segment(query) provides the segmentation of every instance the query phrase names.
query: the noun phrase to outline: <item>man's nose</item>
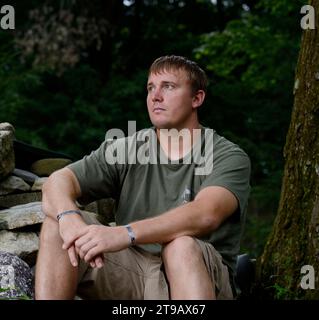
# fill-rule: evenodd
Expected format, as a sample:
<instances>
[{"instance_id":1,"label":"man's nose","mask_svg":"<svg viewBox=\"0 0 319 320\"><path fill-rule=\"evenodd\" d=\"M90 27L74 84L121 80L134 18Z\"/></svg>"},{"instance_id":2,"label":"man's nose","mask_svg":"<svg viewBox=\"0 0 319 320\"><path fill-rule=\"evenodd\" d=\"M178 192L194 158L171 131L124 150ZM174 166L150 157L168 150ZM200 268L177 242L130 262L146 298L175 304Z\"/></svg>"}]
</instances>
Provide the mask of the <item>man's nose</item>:
<instances>
[{"instance_id":1,"label":"man's nose","mask_svg":"<svg viewBox=\"0 0 319 320\"><path fill-rule=\"evenodd\" d=\"M154 101L162 101L163 99L161 88L158 88L154 89L152 97L153 102Z\"/></svg>"}]
</instances>

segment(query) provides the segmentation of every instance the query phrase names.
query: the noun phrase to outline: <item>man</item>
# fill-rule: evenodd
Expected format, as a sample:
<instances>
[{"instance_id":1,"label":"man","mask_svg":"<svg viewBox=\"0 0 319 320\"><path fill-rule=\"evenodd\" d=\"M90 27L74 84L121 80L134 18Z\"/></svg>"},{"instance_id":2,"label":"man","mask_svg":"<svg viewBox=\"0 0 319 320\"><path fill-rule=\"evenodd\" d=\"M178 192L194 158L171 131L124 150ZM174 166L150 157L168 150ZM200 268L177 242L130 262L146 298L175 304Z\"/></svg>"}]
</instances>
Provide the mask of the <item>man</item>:
<instances>
[{"instance_id":1,"label":"man","mask_svg":"<svg viewBox=\"0 0 319 320\"><path fill-rule=\"evenodd\" d=\"M36 273L35 293L37 299L73 299L76 294L84 298L111 299L232 299L235 292L233 279L236 257L238 253L249 190L250 161L247 155L237 146L219 135L213 130L202 127L199 122L197 111L204 101L207 82L206 75L196 63L179 56L164 56L154 61L150 69L147 85L147 104L149 116L154 127L138 132L130 137L114 140L106 139L98 149L82 159L52 174L43 187L43 210L47 216L42 227ZM101 225L93 216L77 210L76 200L85 202L108 197L116 198L115 227ZM145 136L151 137L148 142L154 142L142 151L138 148L145 148ZM156 164L144 160L151 154L155 155ZM137 152L137 162L129 157Z\"/></svg>"}]
</instances>

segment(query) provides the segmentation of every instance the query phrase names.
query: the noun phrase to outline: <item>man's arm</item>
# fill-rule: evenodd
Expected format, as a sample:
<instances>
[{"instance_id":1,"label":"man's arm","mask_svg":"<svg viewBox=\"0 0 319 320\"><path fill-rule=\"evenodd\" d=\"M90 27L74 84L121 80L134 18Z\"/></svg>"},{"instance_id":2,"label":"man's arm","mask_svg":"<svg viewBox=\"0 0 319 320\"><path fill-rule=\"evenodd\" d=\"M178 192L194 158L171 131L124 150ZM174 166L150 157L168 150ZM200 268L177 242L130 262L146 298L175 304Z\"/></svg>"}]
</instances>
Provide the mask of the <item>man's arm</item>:
<instances>
[{"instance_id":1,"label":"man's arm","mask_svg":"<svg viewBox=\"0 0 319 320\"><path fill-rule=\"evenodd\" d=\"M81 191L79 183L73 172L69 168L64 168L53 173L44 184L42 190L42 209L46 215L56 220L57 214L64 211L69 210L78 210L75 201L77 198L81 196Z\"/></svg>"},{"instance_id":2,"label":"man's arm","mask_svg":"<svg viewBox=\"0 0 319 320\"><path fill-rule=\"evenodd\" d=\"M81 189L78 181L74 173L69 168L64 168L57 171L50 175L49 179L44 183L42 190L42 211L50 218L57 220L57 215L63 211L72 210L79 210L75 202L81 195ZM58 223L61 237L64 243L70 243L67 248L71 264L74 266L78 265L76 248L74 246L74 241L70 242L78 232L87 226L87 225L79 214L64 215ZM102 267L103 263L103 260L101 256L96 256L89 260L92 267Z\"/></svg>"},{"instance_id":3,"label":"man's arm","mask_svg":"<svg viewBox=\"0 0 319 320\"><path fill-rule=\"evenodd\" d=\"M237 199L232 192L223 187L209 186L200 191L193 201L179 207L173 209L161 215L132 223L131 226L136 236L136 244L159 243L167 243L178 237L187 235L190 236L201 236L217 229L224 220L236 211L238 204Z\"/></svg>"},{"instance_id":4,"label":"man's arm","mask_svg":"<svg viewBox=\"0 0 319 320\"><path fill-rule=\"evenodd\" d=\"M222 187L209 186L199 192L194 201L171 210L158 216L134 222L130 224L136 237L135 244L161 243L165 244L183 235L194 236L200 236L218 228L221 223L228 217L235 212L238 206L238 201L232 192ZM79 232L76 236L75 246L79 252L80 257L86 261L90 261L95 256L103 252L110 252L117 251L129 247L128 234L126 228L122 226L113 227L97 226L88 226L83 232ZM70 244L75 240L71 239Z\"/></svg>"}]
</instances>

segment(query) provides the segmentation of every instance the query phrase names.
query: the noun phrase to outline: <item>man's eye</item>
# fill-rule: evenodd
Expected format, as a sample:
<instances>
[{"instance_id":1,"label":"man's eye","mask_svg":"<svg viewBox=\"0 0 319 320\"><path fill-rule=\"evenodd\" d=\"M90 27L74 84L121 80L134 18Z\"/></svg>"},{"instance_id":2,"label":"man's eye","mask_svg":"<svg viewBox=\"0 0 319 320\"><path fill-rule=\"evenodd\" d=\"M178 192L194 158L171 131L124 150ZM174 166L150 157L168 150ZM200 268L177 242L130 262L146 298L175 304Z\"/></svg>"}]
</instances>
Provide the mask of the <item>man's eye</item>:
<instances>
[{"instance_id":1,"label":"man's eye","mask_svg":"<svg viewBox=\"0 0 319 320\"><path fill-rule=\"evenodd\" d=\"M150 86L148 87L147 88L148 93L149 92L153 91L154 87Z\"/></svg>"},{"instance_id":2,"label":"man's eye","mask_svg":"<svg viewBox=\"0 0 319 320\"><path fill-rule=\"evenodd\" d=\"M170 90L174 88L175 87L171 84L167 84L163 87Z\"/></svg>"}]
</instances>

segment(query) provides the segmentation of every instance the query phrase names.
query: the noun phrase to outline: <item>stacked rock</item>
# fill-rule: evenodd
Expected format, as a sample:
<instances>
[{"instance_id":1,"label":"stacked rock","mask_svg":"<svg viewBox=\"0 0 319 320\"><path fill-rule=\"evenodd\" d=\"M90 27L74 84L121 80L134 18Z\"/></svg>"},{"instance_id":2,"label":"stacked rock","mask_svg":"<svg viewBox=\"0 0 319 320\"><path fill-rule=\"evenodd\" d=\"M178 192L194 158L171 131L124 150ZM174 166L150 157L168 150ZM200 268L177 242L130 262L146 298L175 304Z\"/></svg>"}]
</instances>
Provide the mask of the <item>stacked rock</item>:
<instances>
[{"instance_id":1,"label":"stacked rock","mask_svg":"<svg viewBox=\"0 0 319 320\"><path fill-rule=\"evenodd\" d=\"M41 225L45 217L41 209L42 191L42 186L52 172L62 168L71 163L71 159L61 158L50 158L38 159L26 168L21 169L16 167L16 163L23 163L25 159L20 159L23 155L19 154L19 158L15 159L16 155L14 150L15 134L14 127L8 123L0 123L0 299L5 298L9 299L33 297L33 289L29 287L34 284L28 280L33 272L36 262L36 258L39 246L39 236ZM80 209L95 213L99 213L100 221L106 223L113 221L112 209L114 201L111 199L105 199L90 204ZM25 275L26 279L21 279L21 275ZM6 281L12 278L16 281ZM10 289L7 288L10 283Z\"/></svg>"},{"instance_id":2,"label":"stacked rock","mask_svg":"<svg viewBox=\"0 0 319 320\"><path fill-rule=\"evenodd\" d=\"M0 180L1 180L8 175L14 170L15 166L15 162L13 144L14 133L14 129L12 125L8 123L0 123Z\"/></svg>"}]
</instances>

